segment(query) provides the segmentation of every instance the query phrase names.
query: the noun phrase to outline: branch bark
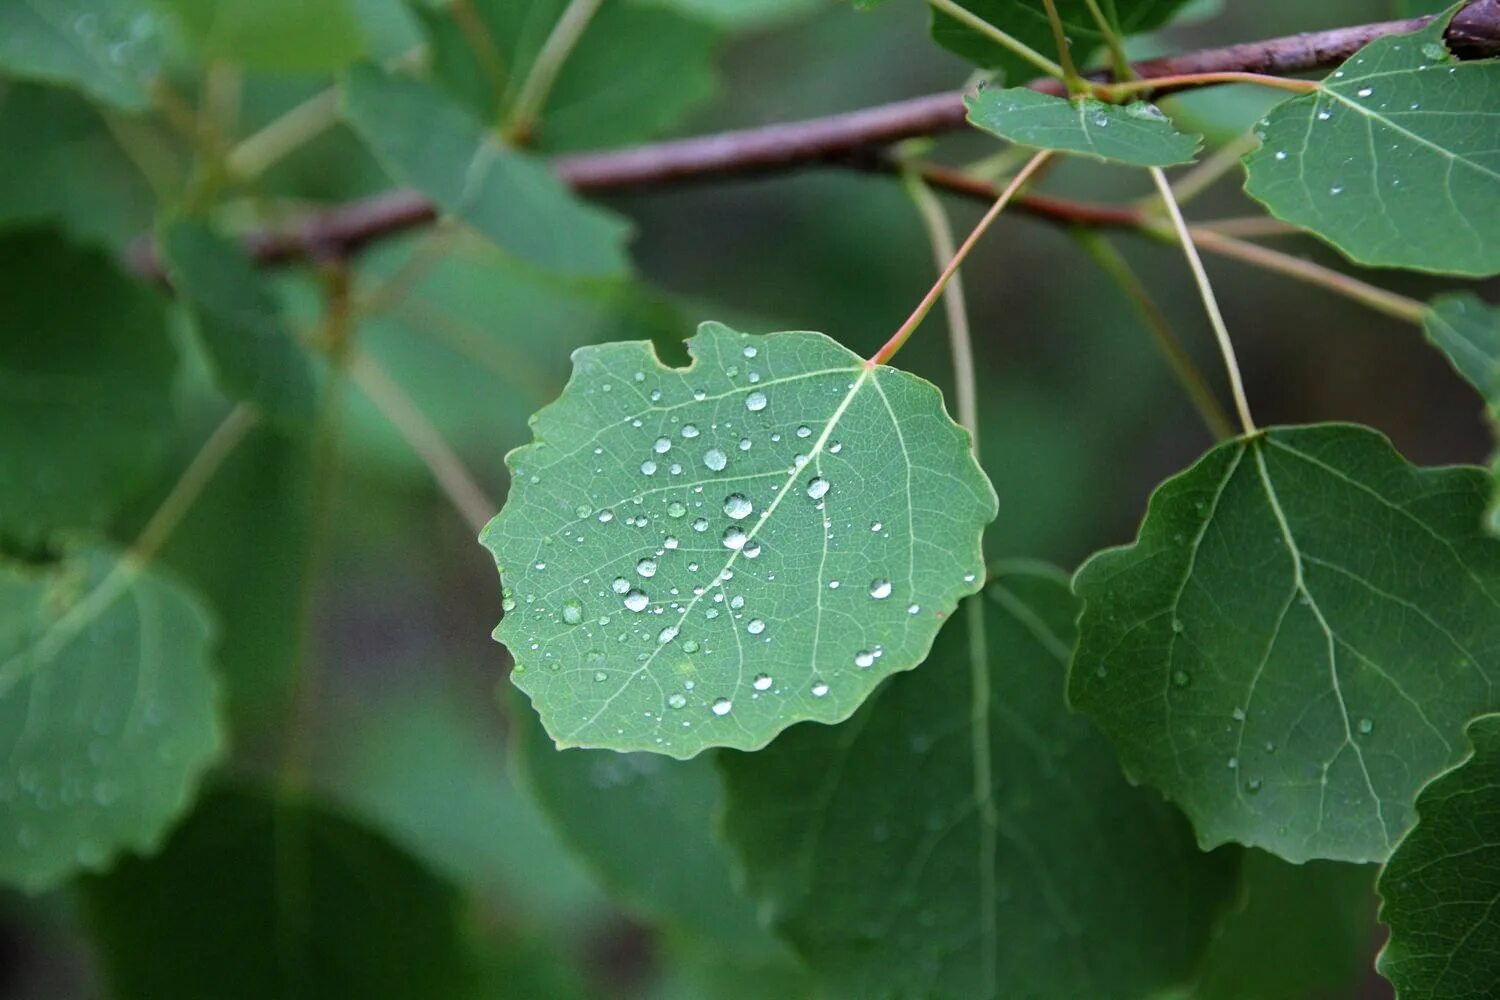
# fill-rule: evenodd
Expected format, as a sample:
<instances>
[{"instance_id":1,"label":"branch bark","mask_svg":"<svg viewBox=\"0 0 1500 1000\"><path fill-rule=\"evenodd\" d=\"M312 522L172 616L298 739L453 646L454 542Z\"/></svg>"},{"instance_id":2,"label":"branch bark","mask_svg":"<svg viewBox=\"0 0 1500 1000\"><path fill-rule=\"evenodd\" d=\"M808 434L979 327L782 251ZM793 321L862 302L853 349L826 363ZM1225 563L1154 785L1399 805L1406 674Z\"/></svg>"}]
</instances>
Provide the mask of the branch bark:
<instances>
[{"instance_id":1,"label":"branch bark","mask_svg":"<svg viewBox=\"0 0 1500 1000\"><path fill-rule=\"evenodd\" d=\"M893 142L962 128L966 119L962 92L948 92L812 119L599 152L556 157L550 162L558 176L581 194L646 190L685 183L781 172L819 164L881 170L889 168L879 151ZM396 190L308 215L286 226L250 232L245 239L247 250L262 264L347 257L375 240L431 222L439 212L419 191ZM1301 34L1163 57L1134 64L1135 74L1146 79L1211 72L1246 71L1275 75L1299 74L1339 63L1378 36L1417 30L1432 18L1418 17ZM1475 0L1454 17L1445 36L1454 52L1468 59L1500 54L1500 0ZM1034 195L1018 200L1017 207L1034 213L1097 225L1133 225L1133 212L1095 205L1087 217L1080 217L1068 204ZM164 275L150 236L142 236L127 250L127 264L141 276L160 281ZM1045 78L1029 84L1036 90L1062 95L1061 82ZM1093 79L1109 79L1108 72L1092 74Z\"/></svg>"}]
</instances>

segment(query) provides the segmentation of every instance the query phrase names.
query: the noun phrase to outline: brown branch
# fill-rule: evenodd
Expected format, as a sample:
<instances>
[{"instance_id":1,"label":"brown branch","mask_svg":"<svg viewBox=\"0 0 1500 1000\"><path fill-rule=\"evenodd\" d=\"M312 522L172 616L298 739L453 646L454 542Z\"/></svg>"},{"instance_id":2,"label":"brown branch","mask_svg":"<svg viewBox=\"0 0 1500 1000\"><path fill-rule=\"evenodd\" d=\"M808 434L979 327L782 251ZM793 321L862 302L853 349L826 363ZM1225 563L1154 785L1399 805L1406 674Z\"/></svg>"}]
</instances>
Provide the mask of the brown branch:
<instances>
[{"instance_id":1,"label":"brown branch","mask_svg":"<svg viewBox=\"0 0 1500 1000\"><path fill-rule=\"evenodd\" d=\"M637 146L620 150L560 156L551 161L557 175L581 194L646 190L685 182L782 172L820 163L887 170L884 160L872 152L900 140L958 129L966 122L962 92L949 92L813 119ZM287 226L247 234L247 248L260 263L273 264L304 258L324 259L350 255L376 239L431 222L439 211L418 191L396 190L307 216ZM1417 17L1301 34L1159 58L1134 64L1135 73L1145 79L1236 70L1288 76L1337 64L1378 36L1419 30L1431 17ZM1476 0L1453 17L1445 37L1456 54L1469 58L1500 54L1500 0ZM1118 209L1093 205L1086 219L1042 196L1032 195L1017 204L1034 213L1096 224L1133 224ZM141 237L127 250L128 265L142 276L160 280L163 273L150 237ZM1043 79L1029 85L1044 92L1063 93L1060 81Z\"/></svg>"}]
</instances>

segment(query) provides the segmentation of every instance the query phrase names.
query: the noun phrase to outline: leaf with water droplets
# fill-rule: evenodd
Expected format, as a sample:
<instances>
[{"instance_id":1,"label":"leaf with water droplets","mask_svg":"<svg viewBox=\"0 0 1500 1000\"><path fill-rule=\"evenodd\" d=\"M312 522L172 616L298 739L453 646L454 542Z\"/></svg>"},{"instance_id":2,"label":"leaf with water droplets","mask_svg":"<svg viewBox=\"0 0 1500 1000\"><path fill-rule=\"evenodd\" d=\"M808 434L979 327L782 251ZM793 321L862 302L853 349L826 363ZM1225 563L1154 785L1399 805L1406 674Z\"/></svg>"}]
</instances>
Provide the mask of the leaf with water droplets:
<instances>
[{"instance_id":1,"label":"leaf with water droplets","mask_svg":"<svg viewBox=\"0 0 1500 1000\"><path fill-rule=\"evenodd\" d=\"M1074 586L1085 603L1069 687L1072 704L1094 718L1118 748L1126 770L1183 806L1205 847L1236 840L1291 859L1383 860L1412 822L1412 804L1421 785L1463 755L1462 726L1495 705L1494 685L1500 678L1500 541L1483 534L1480 519L1494 484L1481 469L1419 469L1407 463L1382 435L1346 424L1275 429L1221 445L1155 491L1136 543L1095 555L1078 572Z\"/></svg>"},{"instance_id":2,"label":"leaf with water droplets","mask_svg":"<svg viewBox=\"0 0 1500 1000\"><path fill-rule=\"evenodd\" d=\"M348 70L343 86L344 116L394 176L418 187L438 205L520 259L560 273L594 276L619 275L628 269L624 245L629 227L617 216L579 201L538 158L504 145L462 107L425 83L363 63Z\"/></svg>"},{"instance_id":3,"label":"leaf with water droplets","mask_svg":"<svg viewBox=\"0 0 1500 1000\"><path fill-rule=\"evenodd\" d=\"M1452 11L1414 34L1380 37L1355 54L1314 92L1290 99L1273 109L1261 126L1262 145L1246 157L1247 191L1279 218L1314 232L1361 264L1477 276L1500 273L1500 104L1500 60L1458 61L1449 54L1442 39Z\"/></svg>"},{"instance_id":4,"label":"leaf with water droplets","mask_svg":"<svg viewBox=\"0 0 1500 1000\"><path fill-rule=\"evenodd\" d=\"M1495 984L1500 981L1500 781L1500 714L1476 718L1466 729L1473 751L1466 761L1426 785L1417 801L1418 820L1383 870L1377 887L1383 900L1379 918L1392 932L1378 959L1377 969L1395 985L1402 1000L1483 1000L1494 995Z\"/></svg>"},{"instance_id":5,"label":"leaf with water droplets","mask_svg":"<svg viewBox=\"0 0 1500 1000\"><path fill-rule=\"evenodd\" d=\"M161 69L162 34L156 11L148 0L8 0L0 5L0 73L75 87L92 97L130 111L146 111L151 105L149 86Z\"/></svg>"},{"instance_id":6,"label":"leaf with water droplets","mask_svg":"<svg viewBox=\"0 0 1500 1000\"><path fill-rule=\"evenodd\" d=\"M721 754L728 795L724 834L743 865L746 887L834 997L973 998L1018 995L1041 997L1138 997L1190 980L1221 913L1236 897L1236 853L1200 853L1182 816L1153 792L1127 783L1110 748L1087 721L1067 712L1062 688L1078 605L1060 571L1027 563L1006 567L939 638L927 667L895 678L840 727L798 726L758 754Z\"/></svg>"},{"instance_id":7,"label":"leaf with water droplets","mask_svg":"<svg viewBox=\"0 0 1500 1000\"><path fill-rule=\"evenodd\" d=\"M531 699L558 745L653 751L686 758L709 746L760 747L794 721L842 721L888 674L916 667L959 598L981 586L981 529L996 514L996 496L933 385L907 373L866 362L820 333L793 332L751 336L708 322L688 344L695 363L684 369L666 368L645 342L614 343L575 351L573 377L559 400L534 416L535 442L507 456L513 482L506 506L482 534L503 575L505 616L496 632L516 660L515 682ZM563 609L577 602L581 624L569 624Z\"/></svg>"},{"instance_id":8,"label":"leaf with water droplets","mask_svg":"<svg viewBox=\"0 0 1500 1000\"><path fill-rule=\"evenodd\" d=\"M144 851L154 846L189 801L200 776L220 751L216 682L207 659L212 627L198 601L170 580L110 551L80 550L49 569L0 565L0 758L7 762L0 774L0 880L35 892L56 885L81 869L101 870L123 850Z\"/></svg>"},{"instance_id":9,"label":"leaf with water droplets","mask_svg":"<svg viewBox=\"0 0 1500 1000\"><path fill-rule=\"evenodd\" d=\"M1019 87L1015 88L987 88L966 99L969 123L998 136L1024 146L1078 154L1099 160L1141 166L1164 166L1192 162L1203 137L1179 132L1169 118L1149 103L1111 104L1089 97L1067 99Z\"/></svg>"}]
</instances>

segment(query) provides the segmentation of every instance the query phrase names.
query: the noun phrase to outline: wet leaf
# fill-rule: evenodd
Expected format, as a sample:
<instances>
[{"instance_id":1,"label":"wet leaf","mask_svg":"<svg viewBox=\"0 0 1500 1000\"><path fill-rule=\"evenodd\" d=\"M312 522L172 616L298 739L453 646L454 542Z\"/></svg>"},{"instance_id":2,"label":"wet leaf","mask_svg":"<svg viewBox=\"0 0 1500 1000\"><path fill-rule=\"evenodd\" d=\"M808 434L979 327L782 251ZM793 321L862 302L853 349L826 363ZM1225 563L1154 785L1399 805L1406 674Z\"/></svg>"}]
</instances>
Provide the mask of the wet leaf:
<instances>
[{"instance_id":1,"label":"wet leaf","mask_svg":"<svg viewBox=\"0 0 1500 1000\"><path fill-rule=\"evenodd\" d=\"M130 111L144 111L150 107L149 86L160 70L162 42L159 18L146 0L12 0L0 5L0 73L75 87L91 97Z\"/></svg>"},{"instance_id":2,"label":"wet leaf","mask_svg":"<svg viewBox=\"0 0 1500 1000\"><path fill-rule=\"evenodd\" d=\"M1441 16L1417 33L1381 37L1363 48L1324 81L1320 90L1278 104L1263 121L1261 146L1246 157L1246 190L1278 217L1315 233L1361 264L1476 276L1500 273L1500 116L1500 59L1458 61L1446 50L1443 33L1450 17Z\"/></svg>"},{"instance_id":3,"label":"wet leaf","mask_svg":"<svg viewBox=\"0 0 1500 1000\"><path fill-rule=\"evenodd\" d=\"M686 369L666 369L643 341L576 350L574 376L559 400L533 417L536 441L508 456L513 482L507 504L482 535L503 573L506 615L495 633L516 659L515 683L528 694L558 745L653 751L688 758L708 746L760 747L793 721L839 721L851 714L884 676L916 666L960 597L981 586L981 529L995 514L996 496L932 385L909 374L865 361L821 334L798 332L753 337L708 322L688 344L696 362Z\"/></svg>"},{"instance_id":4,"label":"wet leaf","mask_svg":"<svg viewBox=\"0 0 1500 1000\"><path fill-rule=\"evenodd\" d=\"M1148 102L1137 102L1127 105L1110 104L1090 97L1067 99L1020 88L988 88L966 99L970 123L995 135L1021 145L1083 155L1098 160L1141 166L1165 166L1193 161L1201 142L1201 136L1180 133L1169 118Z\"/></svg>"},{"instance_id":5,"label":"wet leaf","mask_svg":"<svg viewBox=\"0 0 1500 1000\"><path fill-rule=\"evenodd\" d=\"M1274 429L1221 445L1155 492L1136 543L1093 556L1079 571L1074 586L1085 603L1069 686L1072 704L1095 719L1114 743L1128 772L1183 806L1206 848L1229 840L1259 846L1290 860L1383 861L1413 821L1412 806L1421 784L1463 756L1462 727L1492 705L1500 667L1500 542L1484 535L1479 522L1493 485L1481 469L1415 469L1376 432L1344 424Z\"/></svg>"}]
</instances>

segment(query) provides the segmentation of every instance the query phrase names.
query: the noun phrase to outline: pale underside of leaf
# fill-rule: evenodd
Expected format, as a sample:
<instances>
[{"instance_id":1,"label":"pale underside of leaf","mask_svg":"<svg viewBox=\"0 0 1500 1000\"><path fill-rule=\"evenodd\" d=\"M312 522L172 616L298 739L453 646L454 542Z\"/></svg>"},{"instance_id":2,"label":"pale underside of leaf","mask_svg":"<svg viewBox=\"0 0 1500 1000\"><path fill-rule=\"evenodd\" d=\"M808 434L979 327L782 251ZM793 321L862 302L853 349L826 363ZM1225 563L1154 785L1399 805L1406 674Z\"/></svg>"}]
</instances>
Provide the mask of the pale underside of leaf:
<instances>
[{"instance_id":1,"label":"pale underside of leaf","mask_svg":"<svg viewBox=\"0 0 1500 1000\"><path fill-rule=\"evenodd\" d=\"M1500 60L1457 62L1443 47L1443 31L1448 18L1442 16L1416 34L1378 38L1331 75L1317 91L1279 104L1261 124L1262 146L1246 157L1247 190L1279 218L1313 231L1359 263L1477 276L1500 273Z\"/></svg>"},{"instance_id":2,"label":"pale underside of leaf","mask_svg":"<svg viewBox=\"0 0 1500 1000\"><path fill-rule=\"evenodd\" d=\"M1424 781L1454 761L1465 721L1493 705L1500 666L1500 545L1479 533L1479 518L1491 485L1478 469L1418 470L1406 464L1382 437L1357 427L1280 428L1253 439L1225 444L1158 490L1136 544L1099 554L1080 570L1074 586L1085 601L1080 643L1069 677L1072 703L1096 719L1115 743L1128 772L1165 792L1188 812L1205 847L1233 840L1267 849L1288 859L1383 860L1411 822L1414 797Z\"/></svg>"},{"instance_id":3,"label":"pale underside of leaf","mask_svg":"<svg viewBox=\"0 0 1500 1000\"><path fill-rule=\"evenodd\" d=\"M0 773L0 877L31 890L49 887L78 869L101 869L122 849L144 850L155 844L186 805L201 774L219 753L222 740L217 717L217 684L207 661L211 627L198 603L174 584L108 552L90 551L75 555L45 576L21 569L0 572L0 587L6 598L0 620L0 748L5 764Z\"/></svg>"},{"instance_id":4,"label":"pale underside of leaf","mask_svg":"<svg viewBox=\"0 0 1500 1000\"><path fill-rule=\"evenodd\" d=\"M686 370L664 368L646 343L611 344L575 352L575 375L560 400L535 417L537 443L508 456L514 484L506 507L482 536L503 572L507 613L496 633L517 660L516 684L529 694L558 744L651 750L685 758L713 744L753 749L796 720L836 721L849 715L883 676L916 666L960 597L981 585L980 531L996 510L993 492L931 384L890 368L874 368L821 334L791 333L752 337L706 323L689 345L696 361Z\"/></svg>"}]
</instances>

